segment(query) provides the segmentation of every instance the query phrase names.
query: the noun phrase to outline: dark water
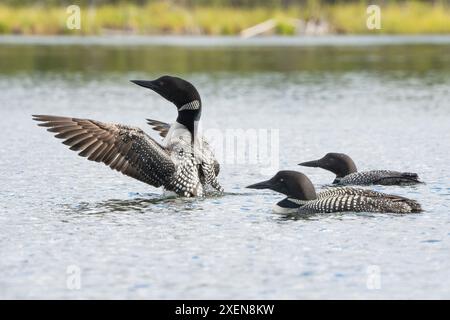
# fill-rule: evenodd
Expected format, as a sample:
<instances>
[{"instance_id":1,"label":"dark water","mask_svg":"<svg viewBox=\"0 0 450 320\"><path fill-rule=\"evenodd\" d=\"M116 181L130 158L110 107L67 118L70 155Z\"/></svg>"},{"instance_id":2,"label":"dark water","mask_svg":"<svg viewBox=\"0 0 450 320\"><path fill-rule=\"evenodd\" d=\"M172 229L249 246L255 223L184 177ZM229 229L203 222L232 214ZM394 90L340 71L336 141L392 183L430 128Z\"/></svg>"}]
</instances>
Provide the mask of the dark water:
<instances>
[{"instance_id":1,"label":"dark water","mask_svg":"<svg viewBox=\"0 0 450 320\"><path fill-rule=\"evenodd\" d=\"M450 118L450 40L431 43L422 40L395 45L396 37L383 44L367 38L340 43L340 39L314 44L267 42L249 46L225 44L215 38L211 40L217 46L197 45L129 42L125 45L78 40L61 45L47 42L8 38L0 41L0 121L2 129L0 156L0 254L0 298L399 298L450 298L450 205L449 163ZM317 158L331 151L349 153L361 169L398 169L418 172L427 184L413 187L375 187L380 190L418 199L425 209L425 213L410 215L352 213L301 217L284 217L271 213L271 206L282 197L271 192L244 189L246 185L267 178L266 174L277 172L263 161L256 163L229 159L223 150L221 181L227 192L224 196L201 199L163 199L160 191L78 157L32 121L30 115L35 113L77 116L136 125L146 129L145 118L149 117L169 122L175 119L176 109L157 95L129 83L128 79L157 77L162 74L175 74L187 78L198 87L204 103L203 127L221 132L234 129L278 132L279 138L275 164L280 168L304 171L319 188L333 179L330 173L318 169L297 167L296 163ZM80 289L73 290L73 273L81 272Z\"/></svg>"}]
</instances>

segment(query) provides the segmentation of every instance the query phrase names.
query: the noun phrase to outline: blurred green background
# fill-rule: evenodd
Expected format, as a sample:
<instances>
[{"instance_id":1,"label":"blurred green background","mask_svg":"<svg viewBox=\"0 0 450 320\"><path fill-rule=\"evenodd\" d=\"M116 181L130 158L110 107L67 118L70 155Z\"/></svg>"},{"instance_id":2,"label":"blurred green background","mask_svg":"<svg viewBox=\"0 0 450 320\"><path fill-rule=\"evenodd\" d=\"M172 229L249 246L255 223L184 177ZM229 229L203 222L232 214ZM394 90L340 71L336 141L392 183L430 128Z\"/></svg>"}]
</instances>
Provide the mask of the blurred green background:
<instances>
[{"instance_id":1,"label":"blurred green background","mask_svg":"<svg viewBox=\"0 0 450 320\"><path fill-rule=\"evenodd\" d=\"M296 1L292 0L174 0L170 1L158 0L134 0L130 1L112 0L91 0L71 1L53 0L43 1L21 0L3 0L0 4L0 34L54 35L63 34L89 35L124 34L164 35L168 34L183 35L238 35L245 29L269 20L273 24L265 33L269 34L286 35L306 34L310 35L323 34L443 34L450 33L450 0L418 1L353 1L323 0L319 1L305 0ZM381 29L369 30L366 25L368 15L366 11L369 4L378 4L381 9ZM65 25L68 17L67 6L76 4L81 8L81 28L71 30Z\"/></svg>"}]
</instances>

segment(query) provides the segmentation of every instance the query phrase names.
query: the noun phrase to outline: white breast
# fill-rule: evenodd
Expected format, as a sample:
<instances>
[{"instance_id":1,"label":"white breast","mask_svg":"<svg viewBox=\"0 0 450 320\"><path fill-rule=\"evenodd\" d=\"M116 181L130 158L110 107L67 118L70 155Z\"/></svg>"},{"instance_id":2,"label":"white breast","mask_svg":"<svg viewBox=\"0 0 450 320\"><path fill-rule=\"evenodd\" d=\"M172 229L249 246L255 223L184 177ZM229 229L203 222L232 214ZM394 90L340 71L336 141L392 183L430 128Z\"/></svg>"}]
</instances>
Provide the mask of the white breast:
<instances>
[{"instance_id":1,"label":"white breast","mask_svg":"<svg viewBox=\"0 0 450 320\"><path fill-rule=\"evenodd\" d=\"M183 125L177 122L176 122L171 125L169 130L167 134L162 143L166 147L173 143L179 143L179 139L186 141L191 141L192 136L188 129ZM203 139L199 133L194 142L194 150L196 158L200 163L202 159L202 155L204 155L205 150L203 149L204 145L203 143ZM197 121L194 125L198 125Z\"/></svg>"},{"instance_id":2,"label":"white breast","mask_svg":"<svg viewBox=\"0 0 450 320\"><path fill-rule=\"evenodd\" d=\"M184 139L190 139L191 135L188 129L183 125L177 122L176 122L171 125L169 130L166 136L163 141L163 146L166 146L170 144L184 136L187 137Z\"/></svg>"}]
</instances>

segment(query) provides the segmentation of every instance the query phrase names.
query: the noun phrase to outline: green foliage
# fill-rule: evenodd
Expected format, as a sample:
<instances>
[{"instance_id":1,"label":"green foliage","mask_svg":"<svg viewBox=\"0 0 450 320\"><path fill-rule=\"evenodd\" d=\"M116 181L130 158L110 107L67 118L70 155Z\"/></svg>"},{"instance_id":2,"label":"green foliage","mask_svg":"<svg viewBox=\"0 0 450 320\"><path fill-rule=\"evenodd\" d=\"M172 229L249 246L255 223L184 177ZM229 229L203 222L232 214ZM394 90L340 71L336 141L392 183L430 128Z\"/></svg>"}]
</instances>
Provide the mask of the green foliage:
<instances>
[{"instance_id":1,"label":"green foliage","mask_svg":"<svg viewBox=\"0 0 450 320\"><path fill-rule=\"evenodd\" d=\"M314 1L272 0L265 2L258 0L202 0L198 1L186 0L164 1L160 0L148 1L110 1L104 0L78 1L79 4L86 4L81 7L81 30L69 30L66 26L66 1L34 1L31 6L27 0L5 0L0 5L0 34L97 34L120 33L147 34L186 34L235 35L247 28L270 19L275 19L277 23L275 33L283 35L291 35L296 33L295 26L292 22L296 19L308 20L312 19L328 22L333 32L342 33L378 33L401 34L430 33L450 33L450 4L448 0L422 1L380 1L382 19L381 30L372 31L367 29L366 24L367 1ZM68 0L67 4L74 3Z\"/></svg>"}]
</instances>

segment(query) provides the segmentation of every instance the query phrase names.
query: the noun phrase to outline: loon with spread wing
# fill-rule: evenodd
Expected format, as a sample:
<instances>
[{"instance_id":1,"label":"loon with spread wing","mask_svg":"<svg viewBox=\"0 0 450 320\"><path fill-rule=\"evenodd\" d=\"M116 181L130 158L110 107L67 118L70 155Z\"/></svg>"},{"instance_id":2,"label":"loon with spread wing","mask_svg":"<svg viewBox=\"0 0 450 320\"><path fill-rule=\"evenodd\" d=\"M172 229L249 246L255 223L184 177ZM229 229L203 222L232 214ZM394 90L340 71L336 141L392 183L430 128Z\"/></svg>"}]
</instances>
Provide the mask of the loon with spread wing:
<instances>
[{"instance_id":1,"label":"loon with spread wing","mask_svg":"<svg viewBox=\"0 0 450 320\"><path fill-rule=\"evenodd\" d=\"M219 165L207 141L202 137L198 137L198 125L201 114L202 105L199 93L193 85L187 81L180 78L169 76L163 76L153 81L133 80L132 82L156 92L176 106L178 110L178 116L175 123L171 125L157 121L163 128L153 127L166 137L160 144L139 128L118 124L105 123L95 120L45 115L34 115L33 119L40 122L39 126L48 127L48 131L56 133L55 138L64 139L63 143L69 146L71 150L78 151L80 155L92 161L101 162L113 169L152 186L159 187L185 197L203 196L205 187L210 186L222 193L223 189L217 180Z\"/></svg>"}]
</instances>

